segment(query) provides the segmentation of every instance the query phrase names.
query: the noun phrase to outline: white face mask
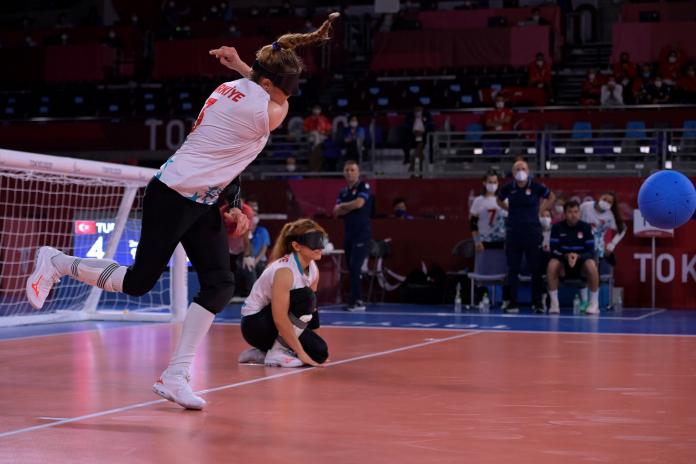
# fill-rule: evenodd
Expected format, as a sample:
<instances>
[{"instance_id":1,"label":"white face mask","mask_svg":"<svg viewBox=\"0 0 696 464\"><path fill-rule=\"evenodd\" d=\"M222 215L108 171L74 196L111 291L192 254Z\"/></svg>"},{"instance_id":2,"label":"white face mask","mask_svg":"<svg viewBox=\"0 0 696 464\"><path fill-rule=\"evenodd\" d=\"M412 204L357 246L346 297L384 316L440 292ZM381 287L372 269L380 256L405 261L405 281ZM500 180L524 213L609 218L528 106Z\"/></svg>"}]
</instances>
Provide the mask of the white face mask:
<instances>
[{"instance_id":1,"label":"white face mask","mask_svg":"<svg viewBox=\"0 0 696 464\"><path fill-rule=\"evenodd\" d=\"M525 171L523 170L519 170L514 176L517 181L523 182L527 180L528 178L528 173Z\"/></svg>"},{"instance_id":2,"label":"white face mask","mask_svg":"<svg viewBox=\"0 0 696 464\"><path fill-rule=\"evenodd\" d=\"M290 172L292 172L296 170L296 165L294 164L286 164L286 170Z\"/></svg>"},{"instance_id":3,"label":"white face mask","mask_svg":"<svg viewBox=\"0 0 696 464\"><path fill-rule=\"evenodd\" d=\"M598 202L598 206L599 210L603 212L609 210L611 207L611 205L607 202L605 200L601 200Z\"/></svg>"},{"instance_id":4,"label":"white face mask","mask_svg":"<svg viewBox=\"0 0 696 464\"><path fill-rule=\"evenodd\" d=\"M660 81L655 81L655 86L656 88L660 88L662 86L662 82Z\"/></svg>"},{"instance_id":5,"label":"white face mask","mask_svg":"<svg viewBox=\"0 0 696 464\"><path fill-rule=\"evenodd\" d=\"M589 80L594 80L596 76L595 74L589 74Z\"/></svg>"},{"instance_id":6,"label":"white face mask","mask_svg":"<svg viewBox=\"0 0 696 464\"><path fill-rule=\"evenodd\" d=\"M498 183L486 183L485 186L487 192L492 193L496 192L498 188Z\"/></svg>"},{"instance_id":7,"label":"white face mask","mask_svg":"<svg viewBox=\"0 0 696 464\"><path fill-rule=\"evenodd\" d=\"M671 57L670 56L668 60L669 62L670 63L676 63L677 59L676 57L672 56Z\"/></svg>"},{"instance_id":8,"label":"white face mask","mask_svg":"<svg viewBox=\"0 0 696 464\"><path fill-rule=\"evenodd\" d=\"M551 218L549 217L540 217L539 220L541 224L544 229L549 229L551 225Z\"/></svg>"},{"instance_id":9,"label":"white face mask","mask_svg":"<svg viewBox=\"0 0 696 464\"><path fill-rule=\"evenodd\" d=\"M254 216L252 220L252 224L254 225L258 225L258 224L260 220L258 216Z\"/></svg>"},{"instance_id":10,"label":"white face mask","mask_svg":"<svg viewBox=\"0 0 696 464\"><path fill-rule=\"evenodd\" d=\"M542 61L544 60L536 60L537 67L538 66L542 66L544 62Z\"/></svg>"},{"instance_id":11,"label":"white face mask","mask_svg":"<svg viewBox=\"0 0 696 464\"><path fill-rule=\"evenodd\" d=\"M314 115L318 115L322 112L321 111L320 109L313 109L313 111L312 111Z\"/></svg>"},{"instance_id":12,"label":"white face mask","mask_svg":"<svg viewBox=\"0 0 696 464\"><path fill-rule=\"evenodd\" d=\"M554 211L558 214L562 214L564 211L564 206L562 205L555 205L554 207Z\"/></svg>"},{"instance_id":13,"label":"white face mask","mask_svg":"<svg viewBox=\"0 0 696 464\"><path fill-rule=\"evenodd\" d=\"M496 107L500 109L504 108L504 102L498 101L500 102L496 102Z\"/></svg>"},{"instance_id":14,"label":"white face mask","mask_svg":"<svg viewBox=\"0 0 696 464\"><path fill-rule=\"evenodd\" d=\"M354 128L358 126L358 122L356 121L350 121L349 126L350 124L350 127Z\"/></svg>"}]
</instances>

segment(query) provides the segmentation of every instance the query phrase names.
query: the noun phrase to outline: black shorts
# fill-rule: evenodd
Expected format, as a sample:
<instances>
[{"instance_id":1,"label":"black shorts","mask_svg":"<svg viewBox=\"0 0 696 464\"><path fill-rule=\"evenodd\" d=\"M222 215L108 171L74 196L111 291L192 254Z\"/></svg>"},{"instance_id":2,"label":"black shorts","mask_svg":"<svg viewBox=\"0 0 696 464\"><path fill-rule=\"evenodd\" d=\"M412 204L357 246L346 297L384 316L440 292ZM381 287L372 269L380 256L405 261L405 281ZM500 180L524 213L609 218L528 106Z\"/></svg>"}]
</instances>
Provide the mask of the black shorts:
<instances>
[{"instance_id":1,"label":"black shorts","mask_svg":"<svg viewBox=\"0 0 696 464\"><path fill-rule=\"evenodd\" d=\"M562 279L577 280L583 279L582 270L586 259L579 257L576 262L575 267L570 267L568 261L564 259L563 264L563 272Z\"/></svg>"}]
</instances>

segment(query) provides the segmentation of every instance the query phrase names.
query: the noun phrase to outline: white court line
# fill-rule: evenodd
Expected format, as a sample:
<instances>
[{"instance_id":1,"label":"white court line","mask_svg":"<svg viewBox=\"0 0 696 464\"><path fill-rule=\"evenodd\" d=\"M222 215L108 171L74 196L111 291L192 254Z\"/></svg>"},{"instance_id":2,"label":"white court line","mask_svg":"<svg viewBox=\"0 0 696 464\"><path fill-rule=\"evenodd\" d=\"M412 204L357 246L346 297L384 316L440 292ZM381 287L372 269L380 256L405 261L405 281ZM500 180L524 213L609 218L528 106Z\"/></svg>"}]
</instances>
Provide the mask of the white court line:
<instances>
[{"instance_id":1,"label":"white court line","mask_svg":"<svg viewBox=\"0 0 696 464\"><path fill-rule=\"evenodd\" d=\"M320 307L319 310L325 314L346 314L398 316L416 316L439 317L459 317L463 316L472 317L483 317L520 318L533 318L537 319L545 317L550 318L592 320L591 316L583 315L572 315L524 314L486 313L464 312L460 313L448 312L443 312L429 313L425 312L369 311L358 313L350 313L346 311L336 310L327 310ZM600 320L612 320L635 321L640 320L651 315L657 314L666 310L653 311L645 315L634 317L604 316L599 317Z\"/></svg>"},{"instance_id":2,"label":"white court line","mask_svg":"<svg viewBox=\"0 0 696 464\"><path fill-rule=\"evenodd\" d=\"M225 390L285 377L296 375L312 371L316 369L322 369L339 365L400 352L458 339L478 334L479 330L435 340L408 345L393 349L354 357L329 363L322 367L312 367L293 370L254 379L198 391L196 393L203 394ZM66 424L132 410L168 402L168 400L160 399L126 406L53 422L9 431L0 433L0 438L8 437Z\"/></svg>"},{"instance_id":3,"label":"white court line","mask_svg":"<svg viewBox=\"0 0 696 464\"><path fill-rule=\"evenodd\" d=\"M646 314L636 318L635 320L641 320L651 316L656 315L661 313L666 312L666 309L657 309L654 311L650 312Z\"/></svg>"}]
</instances>

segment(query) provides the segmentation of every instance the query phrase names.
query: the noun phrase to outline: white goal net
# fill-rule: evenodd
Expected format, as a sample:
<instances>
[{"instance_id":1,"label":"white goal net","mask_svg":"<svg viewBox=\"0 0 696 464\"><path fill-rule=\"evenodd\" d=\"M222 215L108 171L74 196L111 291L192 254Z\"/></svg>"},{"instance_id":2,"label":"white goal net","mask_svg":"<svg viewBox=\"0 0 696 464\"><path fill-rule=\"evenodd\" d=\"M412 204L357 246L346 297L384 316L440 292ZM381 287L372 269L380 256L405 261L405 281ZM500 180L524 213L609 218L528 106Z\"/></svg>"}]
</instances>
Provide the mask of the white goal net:
<instances>
[{"instance_id":1,"label":"white goal net","mask_svg":"<svg viewBox=\"0 0 696 464\"><path fill-rule=\"evenodd\" d=\"M77 257L113 259L124 265L132 264L139 237L143 195L145 186L155 173L152 169L13 151L0 149L0 326L89 319L154 320L181 319L187 303L187 271L185 254L179 245L168 268L151 291L143 297L132 297L119 293L109 293L66 277L56 284L41 310L35 310L28 302L25 295L26 280L33 269L35 254L39 246L48 245Z\"/></svg>"}]
</instances>

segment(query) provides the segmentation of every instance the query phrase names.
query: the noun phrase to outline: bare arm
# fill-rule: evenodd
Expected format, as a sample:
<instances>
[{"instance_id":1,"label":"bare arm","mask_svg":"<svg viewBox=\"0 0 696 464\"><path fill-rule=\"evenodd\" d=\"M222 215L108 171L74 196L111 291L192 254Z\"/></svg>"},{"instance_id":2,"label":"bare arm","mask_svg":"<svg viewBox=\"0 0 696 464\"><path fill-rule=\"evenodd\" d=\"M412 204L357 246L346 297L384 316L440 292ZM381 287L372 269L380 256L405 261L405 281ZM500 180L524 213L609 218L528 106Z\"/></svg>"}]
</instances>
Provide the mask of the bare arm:
<instances>
[{"instance_id":1,"label":"bare arm","mask_svg":"<svg viewBox=\"0 0 696 464\"><path fill-rule=\"evenodd\" d=\"M276 128L280 126L287 115L289 107L287 100L286 100L281 104L271 100L268 105L269 123L269 127L271 131L275 130Z\"/></svg>"},{"instance_id":2,"label":"bare arm","mask_svg":"<svg viewBox=\"0 0 696 464\"><path fill-rule=\"evenodd\" d=\"M317 291L319 279L319 272L317 268L317 278L311 283L310 288L315 292Z\"/></svg>"},{"instance_id":3,"label":"bare arm","mask_svg":"<svg viewBox=\"0 0 696 464\"><path fill-rule=\"evenodd\" d=\"M251 68L246 63L242 61L234 47L223 46L217 49L210 50L209 54L216 57L222 65L237 72L247 79L251 74Z\"/></svg>"},{"instance_id":4,"label":"bare arm","mask_svg":"<svg viewBox=\"0 0 696 464\"><path fill-rule=\"evenodd\" d=\"M288 268L277 270L274 276L272 287L272 295L271 302L273 319L279 334L285 342L298 356L301 360L307 364L318 366L319 364L313 361L304 350L296 334L288 315L290 302L290 291L292 287L293 279L292 273Z\"/></svg>"},{"instance_id":5,"label":"bare arm","mask_svg":"<svg viewBox=\"0 0 696 464\"><path fill-rule=\"evenodd\" d=\"M540 208L540 212L547 210L550 210L551 207L554 203L556 199L556 194L552 191L551 190L549 197L543 201L542 202Z\"/></svg>"}]
</instances>

